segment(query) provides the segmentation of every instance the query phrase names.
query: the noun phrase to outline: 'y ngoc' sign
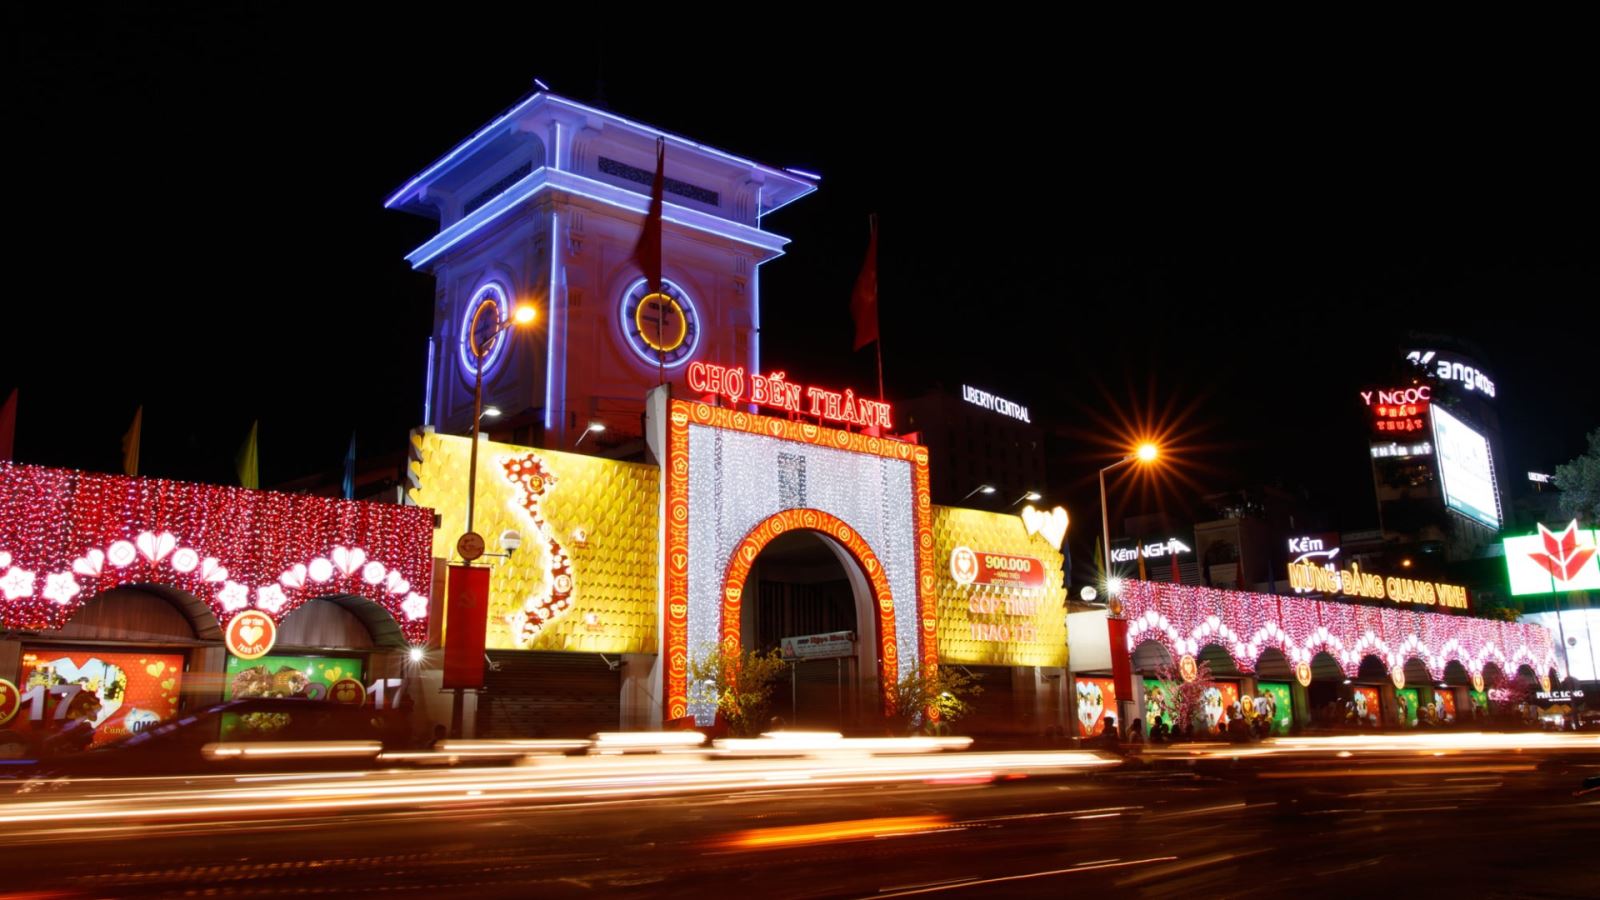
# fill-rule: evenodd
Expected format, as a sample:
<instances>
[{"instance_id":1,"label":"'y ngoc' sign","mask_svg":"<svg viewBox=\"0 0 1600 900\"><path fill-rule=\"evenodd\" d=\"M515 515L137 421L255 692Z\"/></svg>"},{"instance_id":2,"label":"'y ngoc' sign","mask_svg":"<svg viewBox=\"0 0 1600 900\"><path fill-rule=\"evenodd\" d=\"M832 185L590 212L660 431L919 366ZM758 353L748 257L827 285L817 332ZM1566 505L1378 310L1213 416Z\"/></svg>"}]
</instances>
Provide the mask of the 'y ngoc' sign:
<instances>
[{"instance_id":1,"label":"'y ngoc' sign","mask_svg":"<svg viewBox=\"0 0 1600 900\"><path fill-rule=\"evenodd\" d=\"M748 403L788 412L808 415L828 421L887 430L891 428L891 405L859 396L850 389L836 392L789 382L785 373L778 372L767 375L747 374L744 367L728 367L695 361L688 366L687 379L690 390L696 393L720 396L735 404Z\"/></svg>"}]
</instances>

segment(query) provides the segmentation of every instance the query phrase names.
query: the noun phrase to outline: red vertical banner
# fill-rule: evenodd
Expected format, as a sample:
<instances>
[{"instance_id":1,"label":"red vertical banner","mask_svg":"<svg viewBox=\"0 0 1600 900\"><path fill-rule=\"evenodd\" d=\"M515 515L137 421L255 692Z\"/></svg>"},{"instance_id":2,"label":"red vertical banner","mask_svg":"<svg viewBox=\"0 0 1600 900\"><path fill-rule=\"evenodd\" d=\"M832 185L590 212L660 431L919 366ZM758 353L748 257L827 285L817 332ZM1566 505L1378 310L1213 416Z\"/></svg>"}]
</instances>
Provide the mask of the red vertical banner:
<instances>
[{"instance_id":1,"label":"red vertical banner","mask_svg":"<svg viewBox=\"0 0 1600 900\"><path fill-rule=\"evenodd\" d=\"M1113 677L1116 697L1129 700L1133 698L1131 657L1128 648L1127 621L1119 617L1108 617L1107 624ZM1126 727L1128 723L1119 722L1119 728Z\"/></svg>"},{"instance_id":2,"label":"red vertical banner","mask_svg":"<svg viewBox=\"0 0 1600 900\"><path fill-rule=\"evenodd\" d=\"M490 570L486 567L454 565L449 567L447 594L443 679L444 689L480 689L484 683L484 662Z\"/></svg>"}]
</instances>

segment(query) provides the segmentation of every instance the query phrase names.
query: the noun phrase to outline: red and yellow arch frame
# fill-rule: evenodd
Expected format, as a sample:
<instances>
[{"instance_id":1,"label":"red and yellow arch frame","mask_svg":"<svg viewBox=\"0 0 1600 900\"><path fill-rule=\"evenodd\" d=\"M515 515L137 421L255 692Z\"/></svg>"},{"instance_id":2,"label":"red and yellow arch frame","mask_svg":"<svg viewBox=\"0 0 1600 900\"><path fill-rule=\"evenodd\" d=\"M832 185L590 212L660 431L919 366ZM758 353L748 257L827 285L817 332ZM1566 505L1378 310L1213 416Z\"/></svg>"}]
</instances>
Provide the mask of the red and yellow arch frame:
<instances>
[{"instance_id":1,"label":"red and yellow arch frame","mask_svg":"<svg viewBox=\"0 0 1600 900\"><path fill-rule=\"evenodd\" d=\"M663 704L668 721L688 715L688 661L689 481L688 436L690 424L731 430L906 461L912 468L913 509L909 510L916 541L916 581L921 663L925 671L937 665L934 554L927 448L920 445L698 403L673 400L669 405L665 488L663 633L666 674ZM779 512L760 523L736 549L723 582L721 639L724 647L739 647L738 603L750 565L766 542L795 527L812 528L839 540L862 567L872 585L879 618L880 670L886 709L892 710L893 686L897 679L898 663L893 601L881 562L853 527L820 510L801 509ZM808 515L815 517L813 525L805 525ZM840 537L840 526L850 538Z\"/></svg>"},{"instance_id":2,"label":"red and yellow arch frame","mask_svg":"<svg viewBox=\"0 0 1600 900\"><path fill-rule=\"evenodd\" d=\"M893 600L886 574L880 561L865 540L844 521L824 511L806 508L780 511L758 524L736 548L727 568L722 585L720 644L725 653L737 653L741 647L741 611L743 590L754 562L766 545L786 533L797 530L814 531L832 538L845 548L860 567L871 587L876 615L880 688L883 696L885 714L892 714L894 707L894 687L898 679L898 655Z\"/></svg>"}]
</instances>

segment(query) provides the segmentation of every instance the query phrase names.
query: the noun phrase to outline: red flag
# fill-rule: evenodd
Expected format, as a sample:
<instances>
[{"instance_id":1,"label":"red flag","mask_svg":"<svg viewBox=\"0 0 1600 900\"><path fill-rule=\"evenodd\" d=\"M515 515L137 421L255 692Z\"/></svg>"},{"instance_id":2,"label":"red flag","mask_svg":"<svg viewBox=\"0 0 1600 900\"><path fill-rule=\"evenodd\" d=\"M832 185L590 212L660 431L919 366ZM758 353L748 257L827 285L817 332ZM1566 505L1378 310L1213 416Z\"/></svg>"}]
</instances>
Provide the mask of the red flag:
<instances>
[{"instance_id":1,"label":"red flag","mask_svg":"<svg viewBox=\"0 0 1600 900\"><path fill-rule=\"evenodd\" d=\"M478 689L484 685L484 656L488 603L490 568L452 564L448 573L443 678L442 686L447 689L461 688Z\"/></svg>"},{"instance_id":2,"label":"red flag","mask_svg":"<svg viewBox=\"0 0 1600 900\"><path fill-rule=\"evenodd\" d=\"M874 214L870 219L870 234L867 254L853 291L851 301L851 311L855 326L854 350L858 350L879 339L878 314L877 242L877 222Z\"/></svg>"},{"instance_id":3,"label":"red flag","mask_svg":"<svg viewBox=\"0 0 1600 900\"><path fill-rule=\"evenodd\" d=\"M651 293L660 293L662 286L662 223L664 199L664 138L658 138L656 169L653 181L649 211L634 256L648 282Z\"/></svg>"},{"instance_id":4,"label":"red flag","mask_svg":"<svg viewBox=\"0 0 1600 900\"><path fill-rule=\"evenodd\" d=\"M0 409L0 460L10 461L13 457L14 442L16 425L16 413L18 393L15 388Z\"/></svg>"}]
</instances>

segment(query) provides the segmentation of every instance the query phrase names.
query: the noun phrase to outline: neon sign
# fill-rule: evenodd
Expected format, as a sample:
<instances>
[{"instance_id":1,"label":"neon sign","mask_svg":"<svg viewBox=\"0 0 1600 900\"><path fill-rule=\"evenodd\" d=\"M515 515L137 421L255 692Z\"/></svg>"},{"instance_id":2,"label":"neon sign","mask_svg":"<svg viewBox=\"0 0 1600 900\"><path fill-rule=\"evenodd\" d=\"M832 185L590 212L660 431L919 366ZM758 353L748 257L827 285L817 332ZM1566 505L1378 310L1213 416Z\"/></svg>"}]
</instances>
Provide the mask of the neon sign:
<instances>
[{"instance_id":1,"label":"neon sign","mask_svg":"<svg viewBox=\"0 0 1600 900\"><path fill-rule=\"evenodd\" d=\"M1288 563L1288 573L1291 587L1298 592L1312 591L1403 603L1464 609L1468 607L1466 587L1457 585L1392 576L1383 576L1362 571L1359 564L1353 563L1348 569L1340 570L1308 561Z\"/></svg>"},{"instance_id":2,"label":"neon sign","mask_svg":"<svg viewBox=\"0 0 1600 900\"><path fill-rule=\"evenodd\" d=\"M1112 563L1127 563L1136 561L1141 555L1147 559L1193 553L1192 548L1175 537L1162 541L1145 544L1141 547L1113 546L1111 554Z\"/></svg>"},{"instance_id":3,"label":"neon sign","mask_svg":"<svg viewBox=\"0 0 1600 900\"><path fill-rule=\"evenodd\" d=\"M1031 425L1031 418L1027 407L970 386L962 385L962 397L967 402Z\"/></svg>"},{"instance_id":4,"label":"neon sign","mask_svg":"<svg viewBox=\"0 0 1600 900\"><path fill-rule=\"evenodd\" d=\"M696 393L719 396L735 404L748 403L788 412L812 416L825 420L866 427L892 429L890 404L857 396L850 388L840 392L788 382L786 373L778 372L764 376L747 374L745 367L729 367L694 361L688 366L687 379L690 390Z\"/></svg>"},{"instance_id":5,"label":"neon sign","mask_svg":"<svg viewBox=\"0 0 1600 900\"><path fill-rule=\"evenodd\" d=\"M1380 389L1360 392L1365 404L1372 410L1374 430L1383 433L1408 433L1422 431L1426 426L1423 417L1431 400L1431 385L1422 385L1390 390Z\"/></svg>"},{"instance_id":6,"label":"neon sign","mask_svg":"<svg viewBox=\"0 0 1600 900\"><path fill-rule=\"evenodd\" d=\"M1469 364L1443 357L1433 350L1413 350L1406 355L1407 360L1420 367L1433 366L1435 377L1443 381L1452 381L1459 382L1469 391L1479 391L1491 398L1496 397L1496 390L1493 382L1484 372Z\"/></svg>"}]
</instances>

